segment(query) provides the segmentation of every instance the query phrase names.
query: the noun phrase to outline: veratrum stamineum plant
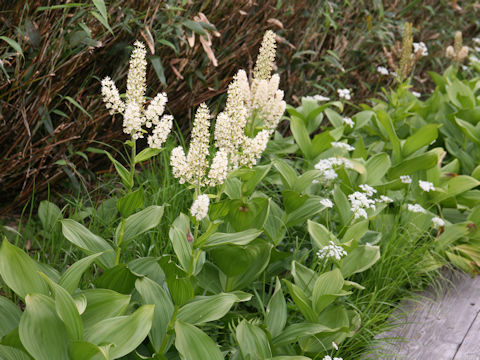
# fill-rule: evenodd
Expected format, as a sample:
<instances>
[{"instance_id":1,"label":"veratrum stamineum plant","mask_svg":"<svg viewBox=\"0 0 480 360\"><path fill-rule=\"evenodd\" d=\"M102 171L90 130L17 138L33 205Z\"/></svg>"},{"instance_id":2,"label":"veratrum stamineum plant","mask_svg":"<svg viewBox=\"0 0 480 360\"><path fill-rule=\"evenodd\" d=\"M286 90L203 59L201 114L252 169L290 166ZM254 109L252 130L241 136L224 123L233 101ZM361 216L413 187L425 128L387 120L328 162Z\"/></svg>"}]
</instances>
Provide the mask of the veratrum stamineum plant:
<instances>
[{"instance_id":1,"label":"veratrum stamineum plant","mask_svg":"<svg viewBox=\"0 0 480 360\"><path fill-rule=\"evenodd\" d=\"M479 219L478 168L470 169L472 159L457 149L438 125L439 119L458 124L447 131L463 132L465 141L480 143L476 128L464 120L478 104L472 89L479 88L473 83L464 83L450 73L434 80L441 83L434 96L423 103L408 91L408 85L402 84L388 96L388 103L380 100L349 118L342 117L344 102L334 101L320 105L321 97L303 99L300 108L288 107L291 136L276 136L267 144L285 108L276 75L270 76L274 58L274 33L266 33L251 81L240 70L229 87L225 110L217 116L213 141L210 145L210 112L204 104L197 109L188 153L177 147L170 156L174 176L194 190L193 201L176 206L176 217L165 234L159 226L166 204L151 203L151 195L128 184L126 195L113 199L115 206L92 208L81 222L67 217L52 203L42 202L39 211L45 232L61 225L62 235L86 255L61 273L46 264L40 264L4 238L0 250L0 274L13 299L26 304L23 311L7 297L0 297L0 358L45 360L172 359L294 360L325 359L340 355L349 358L343 344L352 343L360 330L365 337L361 319L363 304L351 303L351 293L364 290L361 282L380 257L380 251L393 233L400 233L405 240L428 248L421 271L428 272L444 264L438 254L460 267L472 270L478 255L479 230L473 224ZM133 80L137 70L132 69L131 84L125 107L112 95L111 107L125 115L129 105L139 117L148 118L139 101L143 82ZM137 257L131 248L155 238L160 257ZM126 113L129 135L142 136L147 123ZM103 217L110 219L103 238L90 230ZM141 46L137 45L136 59L142 59ZM327 118L331 126L318 131Z\"/></svg>"}]
</instances>

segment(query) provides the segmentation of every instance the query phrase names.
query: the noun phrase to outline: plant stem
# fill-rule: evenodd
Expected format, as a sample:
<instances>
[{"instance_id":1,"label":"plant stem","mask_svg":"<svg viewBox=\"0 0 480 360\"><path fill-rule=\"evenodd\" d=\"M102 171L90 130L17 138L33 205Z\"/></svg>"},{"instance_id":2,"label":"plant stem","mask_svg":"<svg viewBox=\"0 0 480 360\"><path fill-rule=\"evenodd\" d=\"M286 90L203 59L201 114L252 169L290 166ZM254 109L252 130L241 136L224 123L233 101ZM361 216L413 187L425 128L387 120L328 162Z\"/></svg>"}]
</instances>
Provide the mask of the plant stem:
<instances>
[{"instance_id":1,"label":"plant stem","mask_svg":"<svg viewBox=\"0 0 480 360\"><path fill-rule=\"evenodd\" d=\"M125 225L126 221L125 218L122 217L121 224L121 226L119 238L117 245L116 257L115 262L115 266L119 264L121 252L121 247L124 235Z\"/></svg>"}]
</instances>

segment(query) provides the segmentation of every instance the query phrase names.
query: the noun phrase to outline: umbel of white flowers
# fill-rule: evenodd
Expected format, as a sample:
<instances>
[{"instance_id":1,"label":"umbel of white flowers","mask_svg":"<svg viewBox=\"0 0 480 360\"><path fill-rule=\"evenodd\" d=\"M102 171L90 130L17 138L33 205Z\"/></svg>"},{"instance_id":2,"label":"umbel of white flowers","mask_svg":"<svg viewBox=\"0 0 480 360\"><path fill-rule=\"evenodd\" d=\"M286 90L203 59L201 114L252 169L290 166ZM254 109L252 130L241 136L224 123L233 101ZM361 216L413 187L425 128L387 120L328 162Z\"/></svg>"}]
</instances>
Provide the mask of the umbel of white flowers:
<instances>
[{"instance_id":1,"label":"umbel of white flowers","mask_svg":"<svg viewBox=\"0 0 480 360\"><path fill-rule=\"evenodd\" d=\"M224 111L217 115L214 132L215 144L215 155L210 165L208 159L210 152L209 139L210 115L206 104L201 104L195 115L190 145L187 156L182 146L173 149L171 159L173 174L182 183L188 183L199 188L206 186L215 186L224 182L228 173L242 166L252 167L260 157L279 122L286 106L283 96L283 91L278 89L279 83L279 74L271 75L275 57L275 34L271 31L266 31L253 74L253 78L250 84L244 69L238 72L228 87L226 105Z\"/></svg>"},{"instance_id":2,"label":"umbel of white flowers","mask_svg":"<svg viewBox=\"0 0 480 360\"><path fill-rule=\"evenodd\" d=\"M149 147L160 149L171 131L173 118L171 115L163 115L167 101L167 97L165 93L158 93L151 101L147 108L144 108L146 87L146 49L143 43L137 41L134 43L135 48L130 58L129 70L127 80L126 102L122 101L117 88L111 78L107 77L102 80L102 93L104 101L111 114L118 113L123 114L123 128L124 132L130 135L133 140L143 138L148 129L152 128L152 132L147 139Z\"/></svg>"}]
</instances>

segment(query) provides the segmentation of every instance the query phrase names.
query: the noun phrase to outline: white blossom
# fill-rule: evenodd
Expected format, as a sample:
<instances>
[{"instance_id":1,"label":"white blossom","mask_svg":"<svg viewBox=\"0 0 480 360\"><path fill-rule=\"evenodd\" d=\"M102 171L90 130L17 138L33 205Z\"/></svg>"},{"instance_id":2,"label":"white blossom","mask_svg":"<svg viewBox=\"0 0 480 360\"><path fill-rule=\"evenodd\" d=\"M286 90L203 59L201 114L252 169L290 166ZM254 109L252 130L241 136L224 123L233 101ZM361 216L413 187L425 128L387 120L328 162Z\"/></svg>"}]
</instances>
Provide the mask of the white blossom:
<instances>
[{"instance_id":1,"label":"white blossom","mask_svg":"<svg viewBox=\"0 0 480 360\"><path fill-rule=\"evenodd\" d=\"M210 201L208 195L203 194L198 196L198 197L193 203L190 210L191 214L191 215L195 217L197 221L201 221L203 219L208 215L209 203Z\"/></svg>"},{"instance_id":2,"label":"white blossom","mask_svg":"<svg viewBox=\"0 0 480 360\"><path fill-rule=\"evenodd\" d=\"M152 148L161 149L168 136L171 131L172 126L173 122L173 116L169 115L164 115L152 131L152 135L149 136L147 140L149 147Z\"/></svg>"},{"instance_id":3,"label":"white blossom","mask_svg":"<svg viewBox=\"0 0 480 360\"><path fill-rule=\"evenodd\" d=\"M344 123L351 128L355 127L354 126L354 121L349 117L343 117L343 123Z\"/></svg>"},{"instance_id":4,"label":"white blossom","mask_svg":"<svg viewBox=\"0 0 480 360\"><path fill-rule=\"evenodd\" d=\"M426 211L421 205L417 204L408 204L407 207L409 211L416 213L426 213Z\"/></svg>"},{"instance_id":5,"label":"white blossom","mask_svg":"<svg viewBox=\"0 0 480 360\"><path fill-rule=\"evenodd\" d=\"M377 194L377 190L370 186L371 185L365 184L360 184L359 187L362 190L368 195L366 196L372 197L376 192Z\"/></svg>"},{"instance_id":6,"label":"white blossom","mask_svg":"<svg viewBox=\"0 0 480 360\"><path fill-rule=\"evenodd\" d=\"M330 98L319 94L312 96L307 96L303 97L304 99L314 101L330 101Z\"/></svg>"},{"instance_id":7,"label":"white blossom","mask_svg":"<svg viewBox=\"0 0 480 360\"><path fill-rule=\"evenodd\" d=\"M332 360L331 356L327 355L326 354L322 360Z\"/></svg>"},{"instance_id":8,"label":"white blossom","mask_svg":"<svg viewBox=\"0 0 480 360\"><path fill-rule=\"evenodd\" d=\"M110 77L106 77L101 81L102 89L103 100L106 106L112 116L116 112L123 113L125 109L125 103L121 100L119 92L113 81L112 81Z\"/></svg>"},{"instance_id":9,"label":"white blossom","mask_svg":"<svg viewBox=\"0 0 480 360\"><path fill-rule=\"evenodd\" d=\"M347 143L339 142L332 142L331 144L334 148L343 149L341 150L351 151L355 150L355 148Z\"/></svg>"},{"instance_id":10,"label":"white blossom","mask_svg":"<svg viewBox=\"0 0 480 360\"><path fill-rule=\"evenodd\" d=\"M389 203L393 202L393 198L392 200L390 197L383 195L380 196L380 201L382 202Z\"/></svg>"},{"instance_id":11,"label":"white blossom","mask_svg":"<svg viewBox=\"0 0 480 360\"><path fill-rule=\"evenodd\" d=\"M414 96L418 98L421 97L421 93L415 91L411 91L411 92Z\"/></svg>"},{"instance_id":12,"label":"white blossom","mask_svg":"<svg viewBox=\"0 0 480 360\"><path fill-rule=\"evenodd\" d=\"M269 30L265 34L259 52L253 74L254 74L254 78L259 80L264 79L269 79L273 66L275 58L276 47L275 34L273 31Z\"/></svg>"},{"instance_id":13,"label":"white blossom","mask_svg":"<svg viewBox=\"0 0 480 360\"><path fill-rule=\"evenodd\" d=\"M479 63L480 61L480 59L474 55L470 55L469 58L470 62L472 62Z\"/></svg>"},{"instance_id":14,"label":"white blossom","mask_svg":"<svg viewBox=\"0 0 480 360\"><path fill-rule=\"evenodd\" d=\"M401 175L400 178L401 182L405 184L410 184L412 181L411 177L408 175Z\"/></svg>"},{"instance_id":15,"label":"white blossom","mask_svg":"<svg viewBox=\"0 0 480 360\"><path fill-rule=\"evenodd\" d=\"M210 181L209 186L215 186L219 184L223 184L228 174L228 157L226 152L219 150L215 155L214 159L212 161L208 175L209 181Z\"/></svg>"},{"instance_id":16,"label":"white blossom","mask_svg":"<svg viewBox=\"0 0 480 360\"><path fill-rule=\"evenodd\" d=\"M375 201L369 197L371 196L366 193L358 192L358 191L347 196L351 204L351 210L354 215L354 219L362 218L369 219L367 214L366 209L376 210Z\"/></svg>"},{"instance_id":17,"label":"white blossom","mask_svg":"<svg viewBox=\"0 0 480 360\"><path fill-rule=\"evenodd\" d=\"M112 80L108 77L102 80L102 93L104 101L111 114L118 113L123 114L123 131L131 136L133 140L142 139L147 132L143 127L149 129L153 127L151 136L150 134L147 140L150 147L160 149L171 131L173 117L169 115L165 115L161 117L164 112L167 101L167 97L165 93L158 93L152 101L145 111L144 108L146 85L146 52L145 45L137 40L134 45L135 47L130 58L129 70L127 80L126 102L121 101L119 92Z\"/></svg>"},{"instance_id":18,"label":"white blossom","mask_svg":"<svg viewBox=\"0 0 480 360\"><path fill-rule=\"evenodd\" d=\"M421 189L426 192L435 191L435 187L434 187L433 183L426 181L424 181L420 180L418 184Z\"/></svg>"},{"instance_id":19,"label":"white blossom","mask_svg":"<svg viewBox=\"0 0 480 360\"><path fill-rule=\"evenodd\" d=\"M428 49L425 43L424 42L420 42L418 43L414 42L413 45L413 51L415 54L420 53L422 57L423 56L427 56L428 54Z\"/></svg>"},{"instance_id":20,"label":"white blossom","mask_svg":"<svg viewBox=\"0 0 480 360\"><path fill-rule=\"evenodd\" d=\"M329 199L324 199L320 200L320 203L327 208L332 208L333 206L333 202Z\"/></svg>"},{"instance_id":21,"label":"white blossom","mask_svg":"<svg viewBox=\"0 0 480 360\"><path fill-rule=\"evenodd\" d=\"M445 222L442 218L438 217L433 217L432 220L432 222L436 228L445 226Z\"/></svg>"},{"instance_id":22,"label":"white blossom","mask_svg":"<svg viewBox=\"0 0 480 360\"><path fill-rule=\"evenodd\" d=\"M350 100L351 98L351 93L349 89L337 89L337 92L340 98L345 98L343 99Z\"/></svg>"},{"instance_id":23,"label":"white blossom","mask_svg":"<svg viewBox=\"0 0 480 360\"><path fill-rule=\"evenodd\" d=\"M328 245L317 251L316 255L320 260L327 259L336 259L337 261L341 260L342 257L347 255L347 253L342 246L337 245L332 241L330 241Z\"/></svg>"},{"instance_id":24,"label":"white blossom","mask_svg":"<svg viewBox=\"0 0 480 360\"><path fill-rule=\"evenodd\" d=\"M389 75L389 71L386 67L380 66L378 66L376 70L378 70L376 71L382 75Z\"/></svg>"},{"instance_id":25,"label":"white blossom","mask_svg":"<svg viewBox=\"0 0 480 360\"><path fill-rule=\"evenodd\" d=\"M338 350L338 346L336 342L332 341L332 347L336 350Z\"/></svg>"}]
</instances>

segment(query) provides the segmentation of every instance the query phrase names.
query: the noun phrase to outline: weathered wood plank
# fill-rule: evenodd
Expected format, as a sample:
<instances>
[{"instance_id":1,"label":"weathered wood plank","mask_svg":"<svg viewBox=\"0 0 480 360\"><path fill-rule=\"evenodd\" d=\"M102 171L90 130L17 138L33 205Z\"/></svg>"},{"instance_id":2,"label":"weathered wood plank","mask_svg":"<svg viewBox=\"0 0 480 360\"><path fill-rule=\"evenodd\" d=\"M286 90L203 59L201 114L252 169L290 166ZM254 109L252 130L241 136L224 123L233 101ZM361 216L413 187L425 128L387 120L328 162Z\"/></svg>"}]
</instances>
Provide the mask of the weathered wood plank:
<instances>
[{"instance_id":1,"label":"weathered wood plank","mask_svg":"<svg viewBox=\"0 0 480 360\"><path fill-rule=\"evenodd\" d=\"M454 360L480 360L480 312L478 312L471 326L462 343L457 351L455 355ZM480 298L478 300L480 303Z\"/></svg>"},{"instance_id":2,"label":"weathered wood plank","mask_svg":"<svg viewBox=\"0 0 480 360\"><path fill-rule=\"evenodd\" d=\"M442 286L445 290L439 294L433 287L419 295L418 299L407 301L401 305L396 315L395 323L402 325L385 334L381 338L390 339L389 343L392 343L392 338L405 339L394 341L394 345L386 345L380 352L384 355L373 357L379 359L404 359L441 360L445 359L452 360L455 356L463 343L465 343L465 351L477 351L480 332L472 332L470 340L473 344L477 338L476 348L465 342L468 332L473 330L472 324L480 311L480 277L472 278L468 275L456 273L449 276L451 283L445 282ZM480 360L480 353L476 353L476 358L454 358L458 360ZM406 315L401 318L400 313L404 313Z\"/></svg>"}]
</instances>

